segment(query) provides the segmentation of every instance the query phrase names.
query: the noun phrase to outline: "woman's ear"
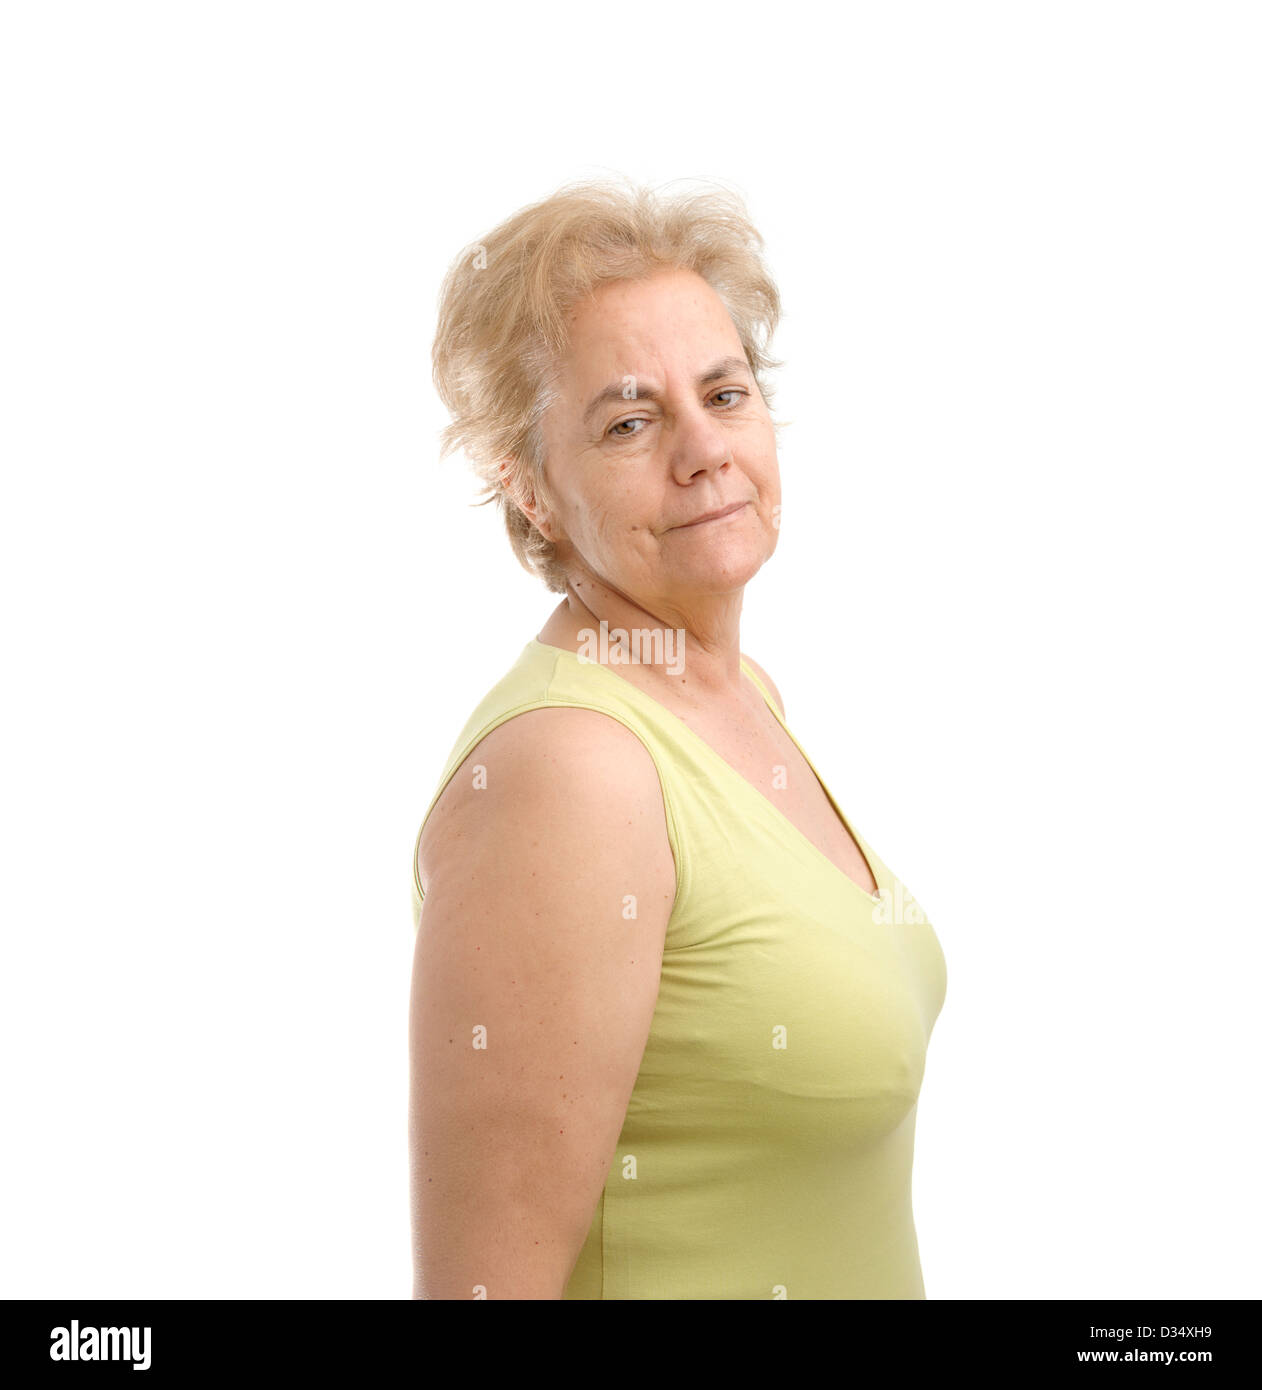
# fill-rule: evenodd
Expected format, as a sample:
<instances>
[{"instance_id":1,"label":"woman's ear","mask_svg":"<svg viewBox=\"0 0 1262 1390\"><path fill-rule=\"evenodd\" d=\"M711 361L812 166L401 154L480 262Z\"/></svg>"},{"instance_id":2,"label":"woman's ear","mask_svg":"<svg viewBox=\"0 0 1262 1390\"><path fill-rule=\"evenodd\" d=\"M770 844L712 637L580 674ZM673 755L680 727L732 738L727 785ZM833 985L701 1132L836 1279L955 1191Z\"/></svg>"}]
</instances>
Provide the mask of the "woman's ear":
<instances>
[{"instance_id":1,"label":"woman's ear","mask_svg":"<svg viewBox=\"0 0 1262 1390\"><path fill-rule=\"evenodd\" d=\"M545 502L536 492L525 469L512 456L499 461L499 481L509 499L531 522L548 541L556 540L553 531L551 513Z\"/></svg>"}]
</instances>

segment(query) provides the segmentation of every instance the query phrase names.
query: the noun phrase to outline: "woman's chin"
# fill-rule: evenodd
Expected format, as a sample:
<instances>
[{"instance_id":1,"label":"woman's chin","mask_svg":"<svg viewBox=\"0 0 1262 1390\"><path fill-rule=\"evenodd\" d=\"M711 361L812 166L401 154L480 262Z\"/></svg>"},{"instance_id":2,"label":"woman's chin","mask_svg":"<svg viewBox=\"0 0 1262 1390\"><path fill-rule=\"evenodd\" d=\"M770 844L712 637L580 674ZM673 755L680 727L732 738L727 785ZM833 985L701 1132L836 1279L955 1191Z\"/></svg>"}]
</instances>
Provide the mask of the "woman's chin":
<instances>
[{"instance_id":1,"label":"woman's chin","mask_svg":"<svg viewBox=\"0 0 1262 1390\"><path fill-rule=\"evenodd\" d=\"M770 556L771 550L761 547L729 545L700 551L686 559L679 557L673 567L678 588L712 594L731 592L742 587L755 576Z\"/></svg>"}]
</instances>

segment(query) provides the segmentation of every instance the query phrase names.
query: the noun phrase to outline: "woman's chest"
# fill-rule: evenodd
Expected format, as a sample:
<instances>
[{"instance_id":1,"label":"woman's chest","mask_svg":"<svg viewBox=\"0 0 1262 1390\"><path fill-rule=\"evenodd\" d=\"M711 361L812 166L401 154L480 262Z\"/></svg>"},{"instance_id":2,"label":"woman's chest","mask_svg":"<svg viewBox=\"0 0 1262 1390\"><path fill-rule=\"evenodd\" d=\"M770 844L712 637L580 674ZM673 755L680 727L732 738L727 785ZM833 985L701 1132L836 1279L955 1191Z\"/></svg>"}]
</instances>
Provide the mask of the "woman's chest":
<instances>
[{"instance_id":1,"label":"woman's chest","mask_svg":"<svg viewBox=\"0 0 1262 1390\"><path fill-rule=\"evenodd\" d=\"M654 1110L653 1083L669 1080L686 1087L690 1110L714 1107L716 1125L723 1115L742 1115L742 1124L765 1134L792 1133L798 1145L812 1135L827 1149L842 1143L865 1143L897 1126L915 1102L923 1076L928 1041L945 993L945 965L933 930L926 922L910 927L881 924L837 883L828 888L808 874L788 879L737 868L728 877L723 901L710 903L709 933L685 948L665 952L657 1003L642 1074L648 1088L632 1111Z\"/></svg>"},{"instance_id":2,"label":"woman's chest","mask_svg":"<svg viewBox=\"0 0 1262 1390\"><path fill-rule=\"evenodd\" d=\"M775 808L785 820L842 873L865 893L875 894L878 884L857 844L800 749L764 706L765 719L725 720L687 720L694 731L730 769Z\"/></svg>"}]
</instances>

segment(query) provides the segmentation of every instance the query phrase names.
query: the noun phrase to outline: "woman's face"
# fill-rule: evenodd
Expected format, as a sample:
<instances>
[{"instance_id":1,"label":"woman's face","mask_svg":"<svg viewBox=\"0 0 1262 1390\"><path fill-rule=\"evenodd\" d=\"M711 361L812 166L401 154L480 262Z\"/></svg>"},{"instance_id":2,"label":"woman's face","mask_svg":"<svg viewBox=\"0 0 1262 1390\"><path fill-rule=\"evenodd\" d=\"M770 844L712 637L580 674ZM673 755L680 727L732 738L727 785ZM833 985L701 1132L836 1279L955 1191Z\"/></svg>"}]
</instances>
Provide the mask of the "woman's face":
<instances>
[{"instance_id":1,"label":"woman's face","mask_svg":"<svg viewBox=\"0 0 1262 1390\"><path fill-rule=\"evenodd\" d=\"M778 536L779 476L773 425L729 315L712 287L692 271L668 270L644 280L605 285L571 315L569 348L560 375L560 395L544 416L545 472L554 507L537 512L572 577L591 575L655 614L688 609L690 599L738 591L773 553ZM730 507L731 514L712 520L697 520Z\"/></svg>"}]
</instances>

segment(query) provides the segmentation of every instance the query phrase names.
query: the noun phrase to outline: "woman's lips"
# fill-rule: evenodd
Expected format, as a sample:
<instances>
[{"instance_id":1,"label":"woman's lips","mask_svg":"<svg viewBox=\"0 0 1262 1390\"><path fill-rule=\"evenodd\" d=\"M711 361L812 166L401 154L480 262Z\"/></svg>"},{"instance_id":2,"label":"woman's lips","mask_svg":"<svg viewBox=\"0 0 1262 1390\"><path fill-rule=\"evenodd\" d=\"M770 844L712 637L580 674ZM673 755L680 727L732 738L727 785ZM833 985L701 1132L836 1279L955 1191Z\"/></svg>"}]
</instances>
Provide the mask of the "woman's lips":
<instances>
[{"instance_id":1,"label":"woman's lips","mask_svg":"<svg viewBox=\"0 0 1262 1390\"><path fill-rule=\"evenodd\" d=\"M682 524L672 529L684 529L718 520L736 513L749 504L742 501L733 504L716 512L707 514L690 522Z\"/></svg>"}]
</instances>

